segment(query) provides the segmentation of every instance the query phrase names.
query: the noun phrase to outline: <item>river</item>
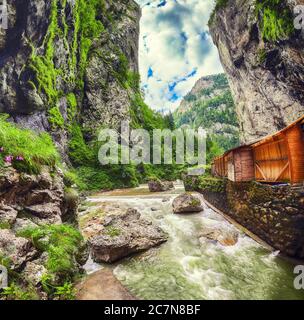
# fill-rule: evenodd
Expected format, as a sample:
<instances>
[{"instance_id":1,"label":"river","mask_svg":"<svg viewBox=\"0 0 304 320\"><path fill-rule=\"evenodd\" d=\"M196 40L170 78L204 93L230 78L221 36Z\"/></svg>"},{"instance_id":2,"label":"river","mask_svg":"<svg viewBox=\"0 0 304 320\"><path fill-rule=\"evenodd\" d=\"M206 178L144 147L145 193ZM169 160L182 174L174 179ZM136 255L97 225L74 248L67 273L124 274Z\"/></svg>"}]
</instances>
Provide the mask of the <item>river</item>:
<instances>
[{"instance_id":1,"label":"river","mask_svg":"<svg viewBox=\"0 0 304 320\"><path fill-rule=\"evenodd\" d=\"M294 280L293 265L279 257L278 253L269 251L230 224L221 216L205 205L204 212L196 214L178 215L172 214L172 201L176 196L184 191L182 184L177 184L175 190L162 193L149 193L147 186L126 190L120 190L104 193L99 193L89 197L85 203L90 208L83 213L81 218L94 214L99 207L105 210L115 211L115 209L136 208L147 219L158 225L169 234L169 241L161 246L139 255L127 258L111 267L115 275L132 294L140 299L180 300L191 299L199 300L204 299L212 300L235 299L304 299L304 291L295 290L293 284ZM213 228L235 229L239 234L239 240L235 246L223 246L215 241L200 241L200 232L205 226ZM86 265L87 272L91 273L105 266L89 261Z\"/></svg>"}]
</instances>

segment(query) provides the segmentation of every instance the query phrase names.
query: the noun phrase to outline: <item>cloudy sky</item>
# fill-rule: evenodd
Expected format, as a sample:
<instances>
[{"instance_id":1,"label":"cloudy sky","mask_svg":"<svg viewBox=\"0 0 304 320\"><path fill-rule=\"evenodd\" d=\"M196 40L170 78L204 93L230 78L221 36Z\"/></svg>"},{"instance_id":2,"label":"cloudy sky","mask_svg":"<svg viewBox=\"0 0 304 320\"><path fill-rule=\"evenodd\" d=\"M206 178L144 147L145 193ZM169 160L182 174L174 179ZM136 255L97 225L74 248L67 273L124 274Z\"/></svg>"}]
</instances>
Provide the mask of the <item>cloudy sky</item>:
<instances>
[{"instance_id":1,"label":"cloudy sky","mask_svg":"<svg viewBox=\"0 0 304 320\"><path fill-rule=\"evenodd\" d=\"M213 45L211 37L209 34L207 25L211 11L213 7L214 0L135 0L142 6L142 12L140 46L140 71L142 83L142 87L145 93L145 99L147 104L154 109L159 110L173 110L180 104L182 97L188 93L199 78L206 75L222 72L222 68L219 59L216 47Z\"/></svg>"}]
</instances>

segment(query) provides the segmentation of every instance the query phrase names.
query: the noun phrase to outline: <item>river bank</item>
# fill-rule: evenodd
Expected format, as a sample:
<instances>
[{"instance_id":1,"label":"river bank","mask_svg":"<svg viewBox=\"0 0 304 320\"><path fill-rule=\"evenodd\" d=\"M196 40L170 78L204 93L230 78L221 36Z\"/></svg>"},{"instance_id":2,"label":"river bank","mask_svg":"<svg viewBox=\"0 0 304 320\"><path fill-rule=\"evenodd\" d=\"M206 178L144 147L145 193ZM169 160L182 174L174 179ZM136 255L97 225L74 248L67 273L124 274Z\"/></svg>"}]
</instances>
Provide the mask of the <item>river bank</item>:
<instances>
[{"instance_id":1,"label":"river bank","mask_svg":"<svg viewBox=\"0 0 304 320\"><path fill-rule=\"evenodd\" d=\"M167 192L150 194L146 185L138 188L96 194L87 198L85 204L86 212L83 207L80 214L80 227L88 220L94 218L97 212L101 215L123 211L130 208L138 210L142 216L161 228L169 235L169 240L161 246L137 255L126 258L112 265L98 264L89 261L85 267L88 273L93 273L98 270L110 268L118 280L127 288L131 295L140 299L295 299L304 299L303 292L294 290L293 283L294 277L292 264L278 257L278 252L271 252L238 230L217 213L205 205L202 213L182 215L173 215L172 210L172 201L184 191L183 185L177 184L175 189ZM238 242L232 246L225 246L216 241L202 238L202 230L207 228L222 229L238 233Z\"/></svg>"}]
</instances>

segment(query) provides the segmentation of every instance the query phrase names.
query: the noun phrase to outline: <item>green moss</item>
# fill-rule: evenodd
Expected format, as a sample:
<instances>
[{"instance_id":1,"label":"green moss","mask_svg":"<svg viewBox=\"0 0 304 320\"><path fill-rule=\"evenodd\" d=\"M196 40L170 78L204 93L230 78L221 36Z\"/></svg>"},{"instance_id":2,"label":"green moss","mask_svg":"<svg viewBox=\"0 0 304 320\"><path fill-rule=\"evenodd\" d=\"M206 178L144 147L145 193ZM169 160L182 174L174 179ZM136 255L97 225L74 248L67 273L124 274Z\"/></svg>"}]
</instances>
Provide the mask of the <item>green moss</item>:
<instances>
[{"instance_id":1,"label":"green moss","mask_svg":"<svg viewBox=\"0 0 304 320\"><path fill-rule=\"evenodd\" d=\"M5 221L0 221L0 229L10 229L11 227L10 223Z\"/></svg>"},{"instance_id":2,"label":"green moss","mask_svg":"<svg viewBox=\"0 0 304 320\"><path fill-rule=\"evenodd\" d=\"M211 177L205 177L203 176L198 179L197 189L201 191L214 192L221 193L225 192L226 188L226 179L217 178Z\"/></svg>"},{"instance_id":3,"label":"green moss","mask_svg":"<svg viewBox=\"0 0 304 320\"><path fill-rule=\"evenodd\" d=\"M248 201L255 204L264 203L273 200L274 196L274 194L271 188L268 186L263 185L255 182L251 182L248 188Z\"/></svg>"},{"instance_id":4,"label":"green moss","mask_svg":"<svg viewBox=\"0 0 304 320\"><path fill-rule=\"evenodd\" d=\"M54 40L59 31L58 24L58 11L57 0L53 0L51 7L50 18L49 26L47 32L46 37L44 41L45 52L43 56L37 55L34 47L32 47L32 54L30 60L29 66L34 72L36 76L36 81L38 85L38 90L43 91L47 95L49 104L55 105L57 102L59 94L56 87L57 77L61 71L55 68L54 63Z\"/></svg>"},{"instance_id":5,"label":"green moss","mask_svg":"<svg viewBox=\"0 0 304 320\"><path fill-rule=\"evenodd\" d=\"M53 130L59 129L63 129L65 125L65 122L63 117L58 106L57 108L57 106L50 109L49 108L48 115L49 115L48 119L51 126Z\"/></svg>"},{"instance_id":6,"label":"green moss","mask_svg":"<svg viewBox=\"0 0 304 320\"><path fill-rule=\"evenodd\" d=\"M279 0L256 0L256 11L257 15L260 19L260 25L262 32L262 36L265 40L270 41L275 41L284 40L288 38L292 35L294 31L292 11L288 7L285 1Z\"/></svg>"},{"instance_id":7,"label":"green moss","mask_svg":"<svg viewBox=\"0 0 304 320\"><path fill-rule=\"evenodd\" d=\"M108 236L113 237L117 237L121 234L121 230L112 226L110 226L106 228L106 232Z\"/></svg>"},{"instance_id":8,"label":"green moss","mask_svg":"<svg viewBox=\"0 0 304 320\"><path fill-rule=\"evenodd\" d=\"M74 165L79 166L84 165L88 165L94 162L96 157L97 160L97 152L95 157L94 150L93 150L85 142L81 128L78 124L74 123L70 128L70 132L69 151L69 156Z\"/></svg>"},{"instance_id":9,"label":"green moss","mask_svg":"<svg viewBox=\"0 0 304 320\"><path fill-rule=\"evenodd\" d=\"M81 90L83 87L83 78L85 70L87 63L89 53L94 40L105 30L103 25L99 17L105 10L104 1L96 0L92 0L88 1L84 0L78 0L77 8L75 6L75 28L76 32L79 32L79 39L74 38L74 42L73 47L74 55L78 50L79 58L79 72L78 85ZM79 49L77 46L77 41L79 41ZM75 62L75 58L71 59Z\"/></svg>"}]
</instances>

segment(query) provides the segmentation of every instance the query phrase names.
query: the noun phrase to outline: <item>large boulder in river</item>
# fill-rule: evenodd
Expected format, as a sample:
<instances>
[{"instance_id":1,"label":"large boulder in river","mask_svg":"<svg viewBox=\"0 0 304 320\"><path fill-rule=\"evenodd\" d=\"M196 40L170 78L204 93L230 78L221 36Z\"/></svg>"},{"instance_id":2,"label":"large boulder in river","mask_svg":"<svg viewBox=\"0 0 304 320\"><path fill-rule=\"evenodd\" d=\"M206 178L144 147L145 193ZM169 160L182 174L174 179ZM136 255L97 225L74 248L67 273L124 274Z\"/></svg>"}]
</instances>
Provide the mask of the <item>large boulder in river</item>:
<instances>
[{"instance_id":1,"label":"large boulder in river","mask_svg":"<svg viewBox=\"0 0 304 320\"><path fill-rule=\"evenodd\" d=\"M167 181L162 181L158 179L151 179L148 183L148 185L150 192L163 192L168 191L175 188L173 182Z\"/></svg>"},{"instance_id":2,"label":"large boulder in river","mask_svg":"<svg viewBox=\"0 0 304 320\"><path fill-rule=\"evenodd\" d=\"M193 195L189 193L185 193L174 199L172 206L173 204L173 212L176 213L189 213L200 212L204 210L203 207L201 199L197 195Z\"/></svg>"},{"instance_id":3,"label":"large boulder in river","mask_svg":"<svg viewBox=\"0 0 304 320\"><path fill-rule=\"evenodd\" d=\"M91 248L91 253L92 257L95 262L105 262L112 263L131 254L137 253L159 245L166 241L167 241L167 236L161 229L145 219L143 219L138 211L133 209L128 209L127 212L121 215L112 215L105 218L100 229L99 234L89 238L89 244Z\"/></svg>"},{"instance_id":4,"label":"large boulder in river","mask_svg":"<svg viewBox=\"0 0 304 320\"><path fill-rule=\"evenodd\" d=\"M216 228L206 227L201 231L201 235L200 242L204 243L205 239L216 241L222 245L225 246L231 246L235 245L238 241L238 239L239 235L237 231L230 229Z\"/></svg>"}]
</instances>

